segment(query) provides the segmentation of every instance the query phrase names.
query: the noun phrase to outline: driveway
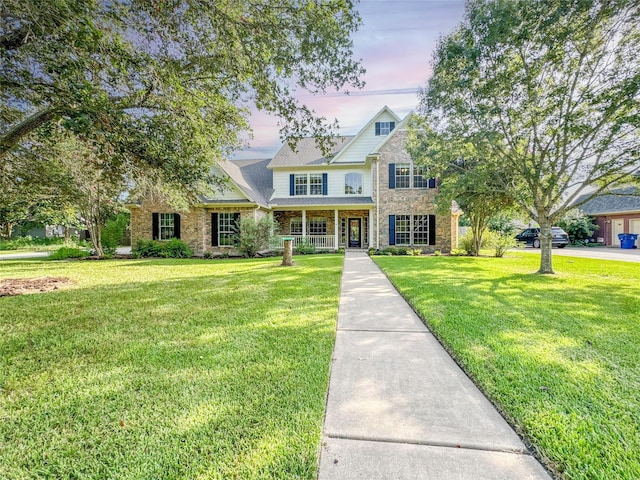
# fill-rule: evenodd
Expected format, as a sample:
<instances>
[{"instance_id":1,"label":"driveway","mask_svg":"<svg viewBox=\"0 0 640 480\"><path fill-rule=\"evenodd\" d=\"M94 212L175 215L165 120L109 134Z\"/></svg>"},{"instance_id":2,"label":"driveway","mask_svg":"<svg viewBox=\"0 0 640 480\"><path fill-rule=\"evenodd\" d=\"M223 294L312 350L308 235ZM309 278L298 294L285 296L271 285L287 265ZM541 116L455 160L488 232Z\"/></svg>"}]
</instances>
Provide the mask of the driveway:
<instances>
[{"instance_id":1,"label":"driveway","mask_svg":"<svg viewBox=\"0 0 640 480\"><path fill-rule=\"evenodd\" d=\"M622 249L618 247L567 247L562 249L556 248L553 249L553 256L566 256L607 260L615 260L633 262L640 262L640 249ZM517 251L539 254L541 250L527 247L514 250Z\"/></svg>"}]
</instances>

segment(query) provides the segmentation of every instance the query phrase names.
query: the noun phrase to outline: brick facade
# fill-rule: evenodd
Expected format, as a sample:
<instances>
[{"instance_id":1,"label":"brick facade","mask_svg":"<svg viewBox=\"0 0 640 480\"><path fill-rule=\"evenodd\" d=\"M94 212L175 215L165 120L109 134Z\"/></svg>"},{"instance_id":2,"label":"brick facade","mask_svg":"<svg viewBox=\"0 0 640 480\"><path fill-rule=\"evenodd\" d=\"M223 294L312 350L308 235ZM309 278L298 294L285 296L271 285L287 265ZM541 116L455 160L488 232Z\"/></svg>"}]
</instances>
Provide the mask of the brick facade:
<instances>
[{"instance_id":1,"label":"brick facade","mask_svg":"<svg viewBox=\"0 0 640 480\"><path fill-rule=\"evenodd\" d=\"M405 147L407 136L406 131L398 131L380 148L378 160L373 166L374 184L373 199L378 202L379 221L378 232L379 237L374 239L374 243L378 242L379 248L383 249L389 246L389 215L435 215L436 225L435 245L407 245L413 248L419 248L428 254L438 250L444 253L449 253L457 244L457 216L452 216L450 212L443 215L437 212L435 200L437 193L437 188L389 188L389 163L413 163ZM378 185L375 180L379 174L379 193L377 191Z\"/></svg>"},{"instance_id":2,"label":"brick facade","mask_svg":"<svg viewBox=\"0 0 640 480\"><path fill-rule=\"evenodd\" d=\"M180 215L181 232L180 239L187 243L196 255L201 255L206 251L217 253L235 253L235 249L231 247L212 247L212 229L211 223L212 213L239 213L241 218L254 218L258 219L264 217L267 213L252 207L195 207L187 211L176 211L166 204L157 202L145 202L139 207L131 208L131 242L133 247L138 240L149 240L153 238L152 225L152 214L157 213L176 213Z\"/></svg>"}]
</instances>

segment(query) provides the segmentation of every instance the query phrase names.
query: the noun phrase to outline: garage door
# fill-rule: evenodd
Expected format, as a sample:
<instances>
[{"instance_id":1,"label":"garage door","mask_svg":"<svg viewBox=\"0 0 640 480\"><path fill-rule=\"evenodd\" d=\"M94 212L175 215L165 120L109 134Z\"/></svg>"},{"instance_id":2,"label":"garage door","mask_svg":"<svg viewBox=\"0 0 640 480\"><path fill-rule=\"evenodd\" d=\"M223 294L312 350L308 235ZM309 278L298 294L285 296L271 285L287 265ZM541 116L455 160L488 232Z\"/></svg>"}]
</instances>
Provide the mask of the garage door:
<instances>
[{"instance_id":1,"label":"garage door","mask_svg":"<svg viewBox=\"0 0 640 480\"><path fill-rule=\"evenodd\" d=\"M629 227L630 233L640 234L640 219L631 219L629 222ZM636 245L640 248L640 236L636 241Z\"/></svg>"},{"instance_id":2,"label":"garage door","mask_svg":"<svg viewBox=\"0 0 640 480\"><path fill-rule=\"evenodd\" d=\"M611 221L612 229L612 245L616 246L620 246L620 242L618 234L625 233L624 228L624 219L615 219Z\"/></svg>"}]
</instances>

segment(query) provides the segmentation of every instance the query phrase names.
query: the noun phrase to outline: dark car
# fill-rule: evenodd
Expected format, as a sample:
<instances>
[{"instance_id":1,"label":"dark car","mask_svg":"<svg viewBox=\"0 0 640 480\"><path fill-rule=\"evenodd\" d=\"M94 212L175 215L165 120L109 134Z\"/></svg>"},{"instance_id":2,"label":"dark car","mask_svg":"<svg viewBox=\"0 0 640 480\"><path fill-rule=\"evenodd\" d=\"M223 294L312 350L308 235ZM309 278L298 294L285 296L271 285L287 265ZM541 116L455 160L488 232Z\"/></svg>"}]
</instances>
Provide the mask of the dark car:
<instances>
[{"instance_id":1,"label":"dark car","mask_svg":"<svg viewBox=\"0 0 640 480\"><path fill-rule=\"evenodd\" d=\"M519 242L526 242L527 246L532 246L535 248L540 248L540 240L539 238L540 228L527 228L515 237ZM552 243L552 247L564 248L569 242L569 238L567 233L559 227L552 227L551 230L553 236Z\"/></svg>"}]
</instances>

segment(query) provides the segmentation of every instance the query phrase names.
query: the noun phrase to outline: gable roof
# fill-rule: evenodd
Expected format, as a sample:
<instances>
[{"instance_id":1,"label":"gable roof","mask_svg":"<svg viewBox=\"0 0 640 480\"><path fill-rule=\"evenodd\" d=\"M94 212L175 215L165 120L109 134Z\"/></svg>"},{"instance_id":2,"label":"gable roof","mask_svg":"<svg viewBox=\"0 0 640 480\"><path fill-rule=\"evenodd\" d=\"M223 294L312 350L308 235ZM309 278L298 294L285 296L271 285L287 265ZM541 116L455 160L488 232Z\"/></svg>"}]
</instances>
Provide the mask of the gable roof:
<instances>
[{"instance_id":1,"label":"gable roof","mask_svg":"<svg viewBox=\"0 0 640 480\"><path fill-rule=\"evenodd\" d=\"M361 128L357 134L353 138L352 143L354 143L362 136L366 133L378 118L378 117L384 113L388 113L390 115L395 118L396 122L400 122L400 117L397 116L389 107L385 105L382 109L375 114L367 123L364 127ZM338 159L340 155L345 149L343 149L329 161L332 163ZM391 135L387 135L383 138L387 138Z\"/></svg>"},{"instance_id":2,"label":"gable roof","mask_svg":"<svg viewBox=\"0 0 640 480\"><path fill-rule=\"evenodd\" d=\"M354 136L338 136L333 139L335 142L328 157L324 156L321 150L317 147L315 137L305 137L298 141L295 151L285 142L267 166L267 168L282 167L291 167L321 165L329 163L330 159L336 155L350 143Z\"/></svg>"},{"instance_id":3,"label":"gable roof","mask_svg":"<svg viewBox=\"0 0 640 480\"><path fill-rule=\"evenodd\" d=\"M398 124L393 131L383 139L375 148L370 154L371 156L379 154L383 147L391 138L399 132L406 132L407 130L406 126L409 119L414 112L411 112L403 118Z\"/></svg>"},{"instance_id":4,"label":"gable roof","mask_svg":"<svg viewBox=\"0 0 640 480\"><path fill-rule=\"evenodd\" d=\"M266 168L270 159L254 159L252 160L224 160L219 163L220 168L228 175L232 183L246 196L248 201L252 202L264 207L268 207L268 200L273 193L272 184L272 172ZM202 197L202 200L207 203L225 203L214 198Z\"/></svg>"},{"instance_id":5,"label":"gable roof","mask_svg":"<svg viewBox=\"0 0 640 480\"><path fill-rule=\"evenodd\" d=\"M598 215L640 211L640 190L636 187L626 187L624 188L612 189L610 193L598 195L587 201L579 207L586 215ZM592 194L586 194L579 197L575 203L578 203L592 196Z\"/></svg>"}]
</instances>

